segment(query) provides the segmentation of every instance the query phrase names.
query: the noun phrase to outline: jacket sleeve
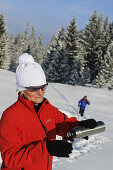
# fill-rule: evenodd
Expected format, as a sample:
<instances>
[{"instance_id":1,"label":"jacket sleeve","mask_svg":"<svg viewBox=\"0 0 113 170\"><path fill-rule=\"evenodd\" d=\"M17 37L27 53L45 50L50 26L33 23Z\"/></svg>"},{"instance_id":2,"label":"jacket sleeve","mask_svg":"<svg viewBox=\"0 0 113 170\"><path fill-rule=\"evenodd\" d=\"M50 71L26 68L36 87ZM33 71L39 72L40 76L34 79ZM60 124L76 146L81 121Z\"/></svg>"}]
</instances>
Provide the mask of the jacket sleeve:
<instances>
[{"instance_id":1,"label":"jacket sleeve","mask_svg":"<svg viewBox=\"0 0 113 170\"><path fill-rule=\"evenodd\" d=\"M67 135L66 135L69 130L77 126L78 126L79 122L76 117L74 117L68 118L66 114L65 116L65 114L61 112L57 109L56 112L55 123L56 121L56 131L57 135L59 135L63 137L67 137Z\"/></svg>"},{"instance_id":2,"label":"jacket sleeve","mask_svg":"<svg viewBox=\"0 0 113 170\"><path fill-rule=\"evenodd\" d=\"M41 159L42 159L44 152L46 152L47 151L46 146L46 142L44 141L34 141L25 145L22 144L22 135L20 130L16 128L16 122L8 121L10 120L6 117L4 115L0 121L0 146L1 156L5 166L12 169L13 167L16 168L21 168L23 167L32 165L33 162L37 160L37 161Z\"/></svg>"},{"instance_id":3,"label":"jacket sleeve","mask_svg":"<svg viewBox=\"0 0 113 170\"><path fill-rule=\"evenodd\" d=\"M90 101L87 101L87 104L90 105Z\"/></svg>"},{"instance_id":4,"label":"jacket sleeve","mask_svg":"<svg viewBox=\"0 0 113 170\"><path fill-rule=\"evenodd\" d=\"M82 105L81 104L81 99L78 103L78 106Z\"/></svg>"}]
</instances>

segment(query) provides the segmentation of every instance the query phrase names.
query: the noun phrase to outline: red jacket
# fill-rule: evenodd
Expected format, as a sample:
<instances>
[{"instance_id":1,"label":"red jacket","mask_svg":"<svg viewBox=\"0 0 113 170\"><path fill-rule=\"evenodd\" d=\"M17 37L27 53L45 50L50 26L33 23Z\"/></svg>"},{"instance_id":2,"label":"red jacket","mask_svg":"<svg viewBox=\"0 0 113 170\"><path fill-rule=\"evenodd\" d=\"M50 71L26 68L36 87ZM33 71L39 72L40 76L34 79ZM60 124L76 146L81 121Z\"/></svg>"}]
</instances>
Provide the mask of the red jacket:
<instances>
[{"instance_id":1,"label":"red jacket","mask_svg":"<svg viewBox=\"0 0 113 170\"><path fill-rule=\"evenodd\" d=\"M46 145L47 138L50 140L56 139L56 135L65 136L66 136L66 132L70 129L78 125L78 122L76 118L69 118L49 103L47 99L44 102L41 106L37 114L36 113L34 107L34 102L25 99L19 95L18 100L3 113L0 123L0 146L1 154L3 162L2 165L1 170L51 170L52 168L52 156L50 156L47 150ZM46 126L46 131L45 129Z\"/></svg>"}]
</instances>

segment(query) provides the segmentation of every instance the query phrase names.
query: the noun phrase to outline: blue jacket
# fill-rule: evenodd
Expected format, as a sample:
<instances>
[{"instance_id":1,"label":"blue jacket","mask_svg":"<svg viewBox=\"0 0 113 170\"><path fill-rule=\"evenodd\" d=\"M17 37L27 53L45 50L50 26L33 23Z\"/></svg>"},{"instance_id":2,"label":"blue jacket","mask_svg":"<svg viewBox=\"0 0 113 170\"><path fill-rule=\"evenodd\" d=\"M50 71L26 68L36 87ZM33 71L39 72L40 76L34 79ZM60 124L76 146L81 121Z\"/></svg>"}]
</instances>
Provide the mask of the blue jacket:
<instances>
[{"instance_id":1,"label":"blue jacket","mask_svg":"<svg viewBox=\"0 0 113 170\"><path fill-rule=\"evenodd\" d=\"M81 109L85 110L87 104L90 105L90 102L86 99L87 100L81 99L78 103L78 107L79 105Z\"/></svg>"}]
</instances>

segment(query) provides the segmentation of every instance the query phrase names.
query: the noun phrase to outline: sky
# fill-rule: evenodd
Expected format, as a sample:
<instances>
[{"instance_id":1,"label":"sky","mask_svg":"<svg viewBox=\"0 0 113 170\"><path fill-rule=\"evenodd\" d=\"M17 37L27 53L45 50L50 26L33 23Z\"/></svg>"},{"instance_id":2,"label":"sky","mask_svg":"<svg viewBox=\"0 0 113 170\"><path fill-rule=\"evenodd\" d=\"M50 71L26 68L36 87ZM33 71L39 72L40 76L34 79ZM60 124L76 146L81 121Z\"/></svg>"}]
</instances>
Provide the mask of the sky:
<instances>
[{"instance_id":1,"label":"sky","mask_svg":"<svg viewBox=\"0 0 113 170\"><path fill-rule=\"evenodd\" d=\"M106 89L102 88L98 88L90 86L90 85L86 87L84 86L74 86L56 83L49 83L48 87L47 88L45 96L49 101L50 103L56 107L61 111L66 114L69 118L70 117L76 116L78 120L93 118L97 121L103 121L105 124L105 131L101 133L95 135L89 136L89 140L82 139L82 138L74 140L73 147L73 151L70 156L69 158L62 158L54 157L53 164L53 170L112 170L113 168L113 90L110 91ZM6 70L0 69L0 117L5 109L14 103L17 99L16 85L15 74L12 72ZM78 114L78 108L77 104L80 99L87 94L89 100L91 104L86 107L85 114L83 118L81 118ZM62 138L57 136L57 139L62 140L60 139ZM2 161L0 157L0 166Z\"/></svg>"},{"instance_id":2,"label":"sky","mask_svg":"<svg viewBox=\"0 0 113 170\"><path fill-rule=\"evenodd\" d=\"M76 18L77 25L79 30L85 28L86 23L88 22L90 17L93 13L96 8L98 16L102 13L103 13L103 18L107 17L108 15L109 19L109 22L113 22L113 14L112 10L113 6L113 0L106 0L108 1L100 0L0 0L0 13L3 13L5 17L8 32L11 34L16 34L23 31L24 27L25 27L26 23L30 23L30 26L35 28L36 34L37 36L42 33L43 37L44 43L48 43L50 40L53 34L58 32L62 25L66 28L74 17Z\"/></svg>"}]
</instances>

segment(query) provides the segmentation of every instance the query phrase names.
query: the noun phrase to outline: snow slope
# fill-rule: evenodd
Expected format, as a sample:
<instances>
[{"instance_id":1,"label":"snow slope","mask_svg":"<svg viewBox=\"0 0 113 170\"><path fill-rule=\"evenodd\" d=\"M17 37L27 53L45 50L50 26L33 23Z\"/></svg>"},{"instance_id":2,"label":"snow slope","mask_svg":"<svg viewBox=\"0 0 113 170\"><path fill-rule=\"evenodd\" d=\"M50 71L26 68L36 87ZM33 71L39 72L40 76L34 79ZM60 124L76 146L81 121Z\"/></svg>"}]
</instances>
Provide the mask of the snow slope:
<instances>
[{"instance_id":1,"label":"snow slope","mask_svg":"<svg viewBox=\"0 0 113 170\"><path fill-rule=\"evenodd\" d=\"M75 170L73 169L80 170L112 170L113 152L113 131L112 133L113 127L113 91L109 91L106 89L99 89L95 87L87 86L88 87L76 86L72 86L55 83L49 83L49 85L46 92L46 96L53 105L59 108L59 109L70 117L72 116L76 116L81 121L81 117L77 114L78 110L77 106L78 100L82 98L86 94L91 103L91 105L87 107L84 118L83 119L91 118L95 118L97 121L101 120L105 123L106 127L106 131L97 135L90 136L88 141L87 141L83 139L78 139L74 141L73 146L73 151L69 158L60 158L54 157L53 164L53 170ZM0 69L0 118L1 116L3 111L9 106L17 99L17 95L15 81L15 77L14 73L4 70ZM0 158L0 164L2 160ZM57 136L57 138L59 138L60 139L61 138Z\"/></svg>"}]
</instances>

